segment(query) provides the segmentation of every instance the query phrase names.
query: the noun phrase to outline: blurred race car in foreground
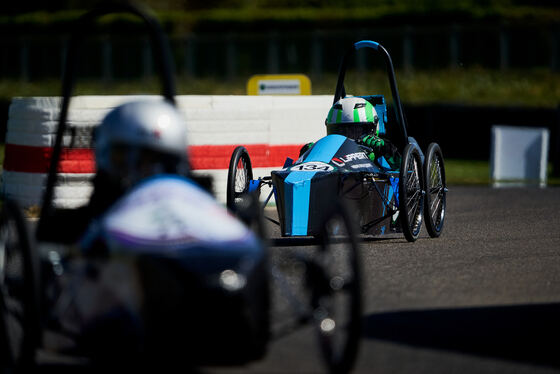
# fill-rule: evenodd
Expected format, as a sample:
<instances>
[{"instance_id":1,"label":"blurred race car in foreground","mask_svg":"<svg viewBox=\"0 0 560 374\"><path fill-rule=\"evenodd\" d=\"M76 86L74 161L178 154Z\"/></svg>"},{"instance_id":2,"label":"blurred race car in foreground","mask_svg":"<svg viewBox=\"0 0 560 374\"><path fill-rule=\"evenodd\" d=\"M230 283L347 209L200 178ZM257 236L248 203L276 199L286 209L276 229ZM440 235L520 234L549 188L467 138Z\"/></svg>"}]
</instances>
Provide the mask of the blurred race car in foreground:
<instances>
[{"instance_id":1,"label":"blurred race car in foreground","mask_svg":"<svg viewBox=\"0 0 560 374\"><path fill-rule=\"evenodd\" d=\"M70 41L63 85L63 102L36 238L30 236L22 212L14 201L4 199L0 219L0 372L28 372L34 369L37 353L73 358L89 367L144 369L148 367L182 369L209 364L243 364L262 357L274 332L271 328L271 279L283 279L282 270L271 265L267 248L258 235L231 214L187 175L158 173L143 179L127 190L99 216L89 222L85 233L78 241L70 240L72 220L58 221L63 213L52 205L76 63L72 58L81 42L81 38L97 18L115 12L126 12L140 17L148 26L160 58L164 101L118 106L107 117L131 109L158 108L164 112L157 118L158 126L170 126L168 113L173 113L174 91L168 48L157 22L137 6L113 4L88 13L80 19ZM361 331L361 290L357 244L350 219L344 208L335 202L321 225L320 244L305 255L294 254L291 259L303 265L305 276L291 299L298 316L293 327L309 322L315 327L326 367L331 372L348 372L354 363ZM246 208L237 210L256 228L260 226L259 211L248 197ZM131 158L126 152L110 154L112 159L126 164ZM136 160L150 159L150 153L135 153ZM289 282L281 282L284 292L290 292ZM144 111L128 115L145 118ZM147 136L143 128L137 128L139 136ZM165 134L154 132L156 138Z\"/></svg>"}]
</instances>

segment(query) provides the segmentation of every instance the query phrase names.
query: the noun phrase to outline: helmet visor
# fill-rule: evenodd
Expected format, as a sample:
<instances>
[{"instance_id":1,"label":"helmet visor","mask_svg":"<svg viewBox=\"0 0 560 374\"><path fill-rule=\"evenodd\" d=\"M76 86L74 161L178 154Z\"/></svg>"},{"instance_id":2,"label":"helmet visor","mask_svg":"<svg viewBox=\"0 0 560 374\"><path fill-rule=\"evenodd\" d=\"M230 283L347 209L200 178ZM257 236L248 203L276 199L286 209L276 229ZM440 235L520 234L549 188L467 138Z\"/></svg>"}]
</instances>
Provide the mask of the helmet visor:
<instances>
[{"instance_id":1,"label":"helmet visor","mask_svg":"<svg viewBox=\"0 0 560 374\"><path fill-rule=\"evenodd\" d=\"M355 140L360 138L363 135L369 134L374 131L375 127L372 123L366 122L368 123L352 123L346 124L342 123L338 124L331 124L327 125L327 135L336 134L342 135Z\"/></svg>"},{"instance_id":2,"label":"helmet visor","mask_svg":"<svg viewBox=\"0 0 560 374\"><path fill-rule=\"evenodd\" d=\"M110 154L111 170L115 176L127 181L131 184L149 176L163 173L168 174L180 174L184 175L186 172L186 165L184 165L184 159L174 154L152 149L146 147L132 146L121 143L115 143L110 149Z\"/></svg>"}]
</instances>

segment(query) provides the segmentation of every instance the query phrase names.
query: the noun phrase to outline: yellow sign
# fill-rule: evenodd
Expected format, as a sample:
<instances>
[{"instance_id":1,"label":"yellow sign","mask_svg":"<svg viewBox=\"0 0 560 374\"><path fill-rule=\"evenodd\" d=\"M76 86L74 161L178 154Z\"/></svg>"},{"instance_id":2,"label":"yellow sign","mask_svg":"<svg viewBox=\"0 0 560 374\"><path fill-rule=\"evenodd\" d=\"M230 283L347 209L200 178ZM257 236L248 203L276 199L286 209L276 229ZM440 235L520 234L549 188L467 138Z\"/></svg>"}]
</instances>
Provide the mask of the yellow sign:
<instances>
[{"instance_id":1,"label":"yellow sign","mask_svg":"<svg viewBox=\"0 0 560 374\"><path fill-rule=\"evenodd\" d=\"M250 78L247 84L247 95L311 95L311 81L306 75L300 74L281 74L277 75L255 75Z\"/></svg>"}]
</instances>

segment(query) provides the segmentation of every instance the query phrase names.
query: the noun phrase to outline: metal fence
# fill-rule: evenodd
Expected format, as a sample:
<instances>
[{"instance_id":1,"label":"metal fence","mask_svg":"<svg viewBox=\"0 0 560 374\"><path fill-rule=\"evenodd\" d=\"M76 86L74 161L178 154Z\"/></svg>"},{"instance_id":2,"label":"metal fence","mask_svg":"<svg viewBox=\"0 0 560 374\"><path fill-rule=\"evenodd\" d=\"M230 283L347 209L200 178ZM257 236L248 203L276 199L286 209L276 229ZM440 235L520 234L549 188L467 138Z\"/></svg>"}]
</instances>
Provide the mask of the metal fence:
<instances>
[{"instance_id":1,"label":"metal fence","mask_svg":"<svg viewBox=\"0 0 560 374\"><path fill-rule=\"evenodd\" d=\"M359 39L372 39L380 42L389 50L398 69L434 69L478 66L495 69L542 67L557 72L560 68L559 44L560 40L559 25L546 26L466 25L453 24L446 26L420 27L405 26L390 28L367 28L352 30L279 30L260 33L227 32L223 33L201 33L170 37L177 73L182 76L201 77L216 77L228 80L259 73L305 73L318 78L324 73L337 71L339 59L347 45ZM130 36L105 36L90 38L83 46L79 71L82 76L108 81L152 76L154 69L150 55L152 51L146 35ZM10 78L24 81L60 77L68 38L61 35L40 36L36 35L21 35L14 37L0 37L0 78ZM371 55L358 52L355 65L358 70L369 66Z\"/></svg>"}]
</instances>

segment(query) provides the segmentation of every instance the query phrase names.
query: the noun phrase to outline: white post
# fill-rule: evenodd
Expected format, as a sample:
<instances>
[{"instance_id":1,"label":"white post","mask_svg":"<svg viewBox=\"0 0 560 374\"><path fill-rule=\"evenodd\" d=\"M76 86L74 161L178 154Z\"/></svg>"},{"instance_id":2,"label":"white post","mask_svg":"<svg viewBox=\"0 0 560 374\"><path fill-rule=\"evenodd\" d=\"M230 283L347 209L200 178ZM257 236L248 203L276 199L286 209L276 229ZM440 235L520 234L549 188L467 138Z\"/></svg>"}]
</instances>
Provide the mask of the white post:
<instances>
[{"instance_id":1,"label":"white post","mask_svg":"<svg viewBox=\"0 0 560 374\"><path fill-rule=\"evenodd\" d=\"M515 186L537 184L542 187L546 186L548 153L549 145L549 130L546 128L538 128L503 126L492 126L491 161L491 178L494 187Z\"/></svg>"}]
</instances>

